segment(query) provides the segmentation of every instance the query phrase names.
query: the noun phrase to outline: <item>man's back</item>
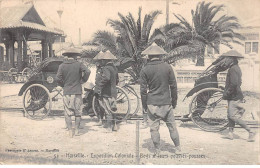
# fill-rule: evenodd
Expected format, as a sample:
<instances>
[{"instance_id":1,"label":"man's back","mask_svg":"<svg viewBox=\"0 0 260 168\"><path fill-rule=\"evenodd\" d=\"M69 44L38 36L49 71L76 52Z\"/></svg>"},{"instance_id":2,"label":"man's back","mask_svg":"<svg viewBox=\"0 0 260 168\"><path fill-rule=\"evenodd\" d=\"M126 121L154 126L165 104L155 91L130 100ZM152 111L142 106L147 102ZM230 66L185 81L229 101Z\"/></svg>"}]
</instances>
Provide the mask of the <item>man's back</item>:
<instances>
[{"instance_id":1,"label":"man's back","mask_svg":"<svg viewBox=\"0 0 260 168\"><path fill-rule=\"evenodd\" d=\"M117 68L112 64L114 63L109 63L103 67L101 71L101 73L96 80L96 85L95 89L96 91L101 93L103 97L115 97L115 99L117 94L116 87L116 86L118 82L118 73Z\"/></svg>"},{"instance_id":2,"label":"man's back","mask_svg":"<svg viewBox=\"0 0 260 168\"><path fill-rule=\"evenodd\" d=\"M141 72L140 76L141 82L140 80L141 86L141 94L143 94L144 95L147 89L145 85L147 85L149 90L147 96L147 104L156 105L171 105L172 103L171 92L172 92L173 96L177 95L177 86L174 74L172 69L170 65L159 60L155 60L150 62L145 66ZM170 92L170 86L174 86L174 91Z\"/></svg>"},{"instance_id":3,"label":"man's back","mask_svg":"<svg viewBox=\"0 0 260 168\"><path fill-rule=\"evenodd\" d=\"M82 90L81 83L83 72L86 80L91 72L81 63L71 59L72 60L64 61L59 67L57 75L58 84L62 85L63 87L64 96L65 95L69 95L82 94ZM85 80L82 82L86 82Z\"/></svg>"}]
</instances>

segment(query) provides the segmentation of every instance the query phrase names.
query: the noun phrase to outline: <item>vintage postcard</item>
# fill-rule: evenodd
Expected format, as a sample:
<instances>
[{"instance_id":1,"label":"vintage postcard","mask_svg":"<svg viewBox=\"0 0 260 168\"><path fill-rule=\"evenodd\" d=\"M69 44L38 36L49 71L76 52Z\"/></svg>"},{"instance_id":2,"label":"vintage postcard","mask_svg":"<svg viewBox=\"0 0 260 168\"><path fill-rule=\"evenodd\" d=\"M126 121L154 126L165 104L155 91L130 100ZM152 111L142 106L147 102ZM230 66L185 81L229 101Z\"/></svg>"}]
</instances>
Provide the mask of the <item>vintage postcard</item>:
<instances>
[{"instance_id":1,"label":"vintage postcard","mask_svg":"<svg viewBox=\"0 0 260 168\"><path fill-rule=\"evenodd\" d=\"M53 0L0 0L0 165L260 165L259 121L260 113L260 57L259 44L260 25L259 0Z\"/></svg>"}]
</instances>

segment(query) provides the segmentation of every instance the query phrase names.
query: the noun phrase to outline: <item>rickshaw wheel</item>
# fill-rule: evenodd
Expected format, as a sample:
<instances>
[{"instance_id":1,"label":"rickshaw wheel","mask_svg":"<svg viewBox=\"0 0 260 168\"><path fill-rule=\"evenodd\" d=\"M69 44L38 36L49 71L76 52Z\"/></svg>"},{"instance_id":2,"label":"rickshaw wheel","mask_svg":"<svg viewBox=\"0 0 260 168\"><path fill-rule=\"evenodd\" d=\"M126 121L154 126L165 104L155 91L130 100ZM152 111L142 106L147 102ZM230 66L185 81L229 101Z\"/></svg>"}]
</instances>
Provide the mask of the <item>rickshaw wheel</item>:
<instances>
[{"instance_id":1,"label":"rickshaw wheel","mask_svg":"<svg viewBox=\"0 0 260 168\"><path fill-rule=\"evenodd\" d=\"M126 92L120 87L118 86L116 87L117 91L117 96L116 103L117 111L113 113L117 120L123 120L127 119L128 116L131 110L130 104L130 100ZM99 116L102 108L99 103L95 95L93 98L92 105L93 110L96 116Z\"/></svg>"},{"instance_id":2,"label":"rickshaw wheel","mask_svg":"<svg viewBox=\"0 0 260 168\"><path fill-rule=\"evenodd\" d=\"M192 121L200 128L203 130L212 132L216 132L221 131L227 128L228 124L227 113L227 101L222 99L223 94L223 90L222 90L218 88L205 88L196 93L193 97L189 107L190 112Z\"/></svg>"},{"instance_id":3,"label":"rickshaw wheel","mask_svg":"<svg viewBox=\"0 0 260 168\"><path fill-rule=\"evenodd\" d=\"M129 117L133 116L139 111L140 107L140 98L132 86L128 85L124 85L123 88L126 92L128 96L130 99L131 104L131 108L132 112L131 110Z\"/></svg>"},{"instance_id":4,"label":"rickshaw wheel","mask_svg":"<svg viewBox=\"0 0 260 168\"><path fill-rule=\"evenodd\" d=\"M49 114L51 110L51 105L52 105L49 91L46 87L40 84L31 84L25 91L23 97L23 108L29 118L36 120L41 120L47 117Z\"/></svg>"}]
</instances>

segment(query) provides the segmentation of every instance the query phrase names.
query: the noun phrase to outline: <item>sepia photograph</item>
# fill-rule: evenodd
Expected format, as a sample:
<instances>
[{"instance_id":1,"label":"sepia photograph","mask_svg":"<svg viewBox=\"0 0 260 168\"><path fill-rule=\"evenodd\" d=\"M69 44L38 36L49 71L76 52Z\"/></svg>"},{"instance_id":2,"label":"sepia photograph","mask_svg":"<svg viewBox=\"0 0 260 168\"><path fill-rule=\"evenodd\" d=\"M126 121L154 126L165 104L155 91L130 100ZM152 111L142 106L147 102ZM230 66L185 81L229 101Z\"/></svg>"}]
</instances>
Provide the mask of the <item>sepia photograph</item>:
<instances>
[{"instance_id":1,"label":"sepia photograph","mask_svg":"<svg viewBox=\"0 0 260 168\"><path fill-rule=\"evenodd\" d=\"M259 52L260 32L260 0L0 0L0 165L260 165L260 56Z\"/></svg>"}]
</instances>

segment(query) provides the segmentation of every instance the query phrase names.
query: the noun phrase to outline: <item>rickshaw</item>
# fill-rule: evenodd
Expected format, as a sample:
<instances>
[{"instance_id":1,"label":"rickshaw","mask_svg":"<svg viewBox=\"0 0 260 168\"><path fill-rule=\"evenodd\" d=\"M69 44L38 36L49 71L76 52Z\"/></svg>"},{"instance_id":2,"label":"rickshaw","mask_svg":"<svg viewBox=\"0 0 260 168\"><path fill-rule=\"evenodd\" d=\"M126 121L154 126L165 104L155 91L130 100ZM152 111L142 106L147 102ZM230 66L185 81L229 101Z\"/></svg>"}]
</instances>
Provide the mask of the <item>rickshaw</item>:
<instances>
[{"instance_id":1,"label":"rickshaw","mask_svg":"<svg viewBox=\"0 0 260 168\"><path fill-rule=\"evenodd\" d=\"M195 80L194 88L189 91L186 95L183 101L187 98L191 96L191 101L189 105L189 115L185 115L186 119L191 119L197 126L203 130L208 131L216 132L221 131L227 128L228 124L227 113L227 108L228 106L227 101L222 99L224 90L224 82L218 82L218 78L217 75L221 72L226 71L230 67L233 62L230 58L221 56L214 61L205 71L200 74L197 80Z\"/></svg>"},{"instance_id":2,"label":"rickshaw","mask_svg":"<svg viewBox=\"0 0 260 168\"><path fill-rule=\"evenodd\" d=\"M58 95L62 95L62 92L56 90L57 83L55 79L58 69L59 65L64 61L64 58L58 57L50 57L43 60L41 64L31 72L27 82L23 85L19 92L18 96L23 96L23 107L24 113L26 113L28 117L32 119L39 120L46 118L50 113L52 109L52 103L57 99L55 99ZM130 108L130 103L127 94L121 87L117 86L117 90L118 96L117 101L118 107L124 107L122 111L119 110L121 118L125 118L129 114Z\"/></svg>"}]
</instances>

